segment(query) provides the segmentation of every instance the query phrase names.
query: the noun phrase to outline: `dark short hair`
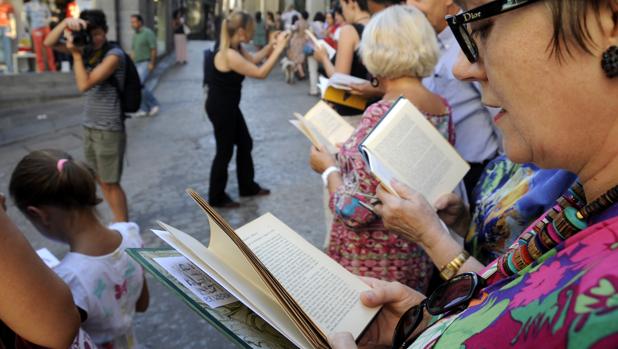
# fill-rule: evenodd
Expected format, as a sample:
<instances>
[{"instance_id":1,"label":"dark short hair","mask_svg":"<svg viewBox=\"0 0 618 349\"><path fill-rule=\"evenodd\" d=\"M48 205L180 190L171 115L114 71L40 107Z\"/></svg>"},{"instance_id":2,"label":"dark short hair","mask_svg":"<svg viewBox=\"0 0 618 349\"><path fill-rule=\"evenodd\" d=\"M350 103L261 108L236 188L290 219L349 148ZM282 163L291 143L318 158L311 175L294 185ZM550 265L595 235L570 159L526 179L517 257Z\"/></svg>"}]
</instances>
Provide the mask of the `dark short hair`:
<instances>
[{"instance_id":1,"label":"dark short hair","mask_svg":"<svg viewBox=\"0 0 618 349\"><path fill-rule=\"evenodd\" d=\"M62 151L49 149L33 151L27 155L18 163L11 176L9 187L10 194L19 210L25 213L28 206L39 206L46 205L70 209L94 208L101 201L97 196L95 175L93 170L84 163L73 159L68 153ZM63 165L59 165L60 159L63 159Z\"/></svg>"},{"instance_id":2,"label":"dark short hair","mask_svg":"<svg viewBox=\"0 0 618 349\"><path fill-rule=\"evenodd\" d=\"M80 12L80 18L88 23L87 30L100 29L104 30L106 32L108 31L108 27L105 14L102 10L96 9L86 10Z\"/></svg>"},{"instance_id":3,"label":"dark short hair","mask_svg":"<svg viewBox=\"0 0 618 349\"><path fill-rule=\"evenodd\" d=\"M367 0L340 0L348 3L352 1L357 3L359 7L362 11L369 11L368 3Z\"/></svg>"},{"instance_id":4,"label":"dark short hair","mask_svg":"<svg viewBox=\"0 0 618 349\"><path fill-rule=\"evenodd\" d=\"M255 14L255 19L257 23L258 21L258 23L262 21L262 13L259 11L258 10Z\"/></svg>"},{"instance_id":5,"label":"dark short hair","mask_svg":"<svg viewBox=\"0 0 618 349\"><path fill-rule=\"evenodd\" d=\"M309 13L307 11L303 10L302 9L301 14L302 18L305 20L307 20L309 17Z\"/></svg>"},{"instance_id":6,"label":"dark short hair","mask_svg":"<svg viewBox=\"0 0 618 349\"><path fill-rule=\"evenodd\" d=\"M324 22L326 19L324 13L320 12L316 12L316 14L314 16L313 21L315 21Z\"/></svg>"},{"instance_id":7,"label":"dark short hair","mask_svg":"<svg viewBox=\"0 0 618 349\"><path fill-rule=\"evenodd\" d=\"M130 17L136 18L140 23L144 23L143 17L139 14L134 14Z\"/></svg>"}]
</instances>

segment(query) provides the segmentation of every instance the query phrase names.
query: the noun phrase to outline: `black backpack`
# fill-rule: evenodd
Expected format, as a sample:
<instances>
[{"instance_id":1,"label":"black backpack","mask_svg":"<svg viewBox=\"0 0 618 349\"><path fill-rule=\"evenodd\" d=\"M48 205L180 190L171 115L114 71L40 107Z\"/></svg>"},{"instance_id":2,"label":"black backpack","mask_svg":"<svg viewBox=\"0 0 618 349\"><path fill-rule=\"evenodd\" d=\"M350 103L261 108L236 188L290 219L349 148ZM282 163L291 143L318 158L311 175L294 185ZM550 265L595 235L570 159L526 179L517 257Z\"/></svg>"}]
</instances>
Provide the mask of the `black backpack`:
<instances>
[{"instance_id":1,"label":"black backpack","mask_svg":"<svg viewBox=\"0 0 618 349\"><path fill-rule=\"evenodd\" d=\"M130 56L118 45L110 42L106 51L112 48L118 48L122 50L125 61L125 77L124 86L120 87L114 75L110 76L110 81L117 90L121 101L121 106L124 118L126 118L128 113L132 113L136 112L140 109L142 86L138 72L134 63Z\"/></svg>"}]
</instances>

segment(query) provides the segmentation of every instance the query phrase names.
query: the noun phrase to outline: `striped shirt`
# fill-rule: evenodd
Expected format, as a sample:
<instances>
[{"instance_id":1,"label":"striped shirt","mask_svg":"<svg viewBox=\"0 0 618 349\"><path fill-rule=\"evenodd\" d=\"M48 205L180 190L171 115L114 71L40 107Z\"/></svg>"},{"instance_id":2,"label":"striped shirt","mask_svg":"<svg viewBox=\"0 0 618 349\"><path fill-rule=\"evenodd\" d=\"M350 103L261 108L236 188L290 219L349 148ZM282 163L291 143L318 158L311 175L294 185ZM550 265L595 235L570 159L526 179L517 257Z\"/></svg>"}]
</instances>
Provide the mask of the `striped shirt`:
<instances>
[{"instance_id":1,"label":"striped shirt","mask_svg":"<svg viewBox=\"0 0 618 349\"><path fill-rule=\"evenodd\" d=\"M111 76L107 80L93 87L85 93L85 106L83 126L94 129L108 131L124 131L124 122L121 107L122 102L116 87L109 81L113 78ZM125 53L119 48L111 48L104 56L115 55L120 57L120 63L113 74L120 87L124 86L125 76Z\"/></svg>"}]
</instances>

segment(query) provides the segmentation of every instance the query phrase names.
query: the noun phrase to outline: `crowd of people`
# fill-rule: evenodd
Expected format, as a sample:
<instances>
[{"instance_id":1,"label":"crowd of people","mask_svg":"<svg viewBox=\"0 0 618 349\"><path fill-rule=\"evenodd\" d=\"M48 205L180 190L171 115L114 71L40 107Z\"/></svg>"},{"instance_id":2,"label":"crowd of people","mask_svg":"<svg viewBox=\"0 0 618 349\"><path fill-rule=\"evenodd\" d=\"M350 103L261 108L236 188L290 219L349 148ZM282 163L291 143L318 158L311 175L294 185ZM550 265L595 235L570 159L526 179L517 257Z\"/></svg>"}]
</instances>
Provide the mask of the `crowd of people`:
<instances>
[{"instance_id":1,"label":"crowd of people","mask_svg":"<svg viewBox=\"0 0 618 349\"><path fill-rule=\"evenodd\" d=\"M361 114L338 109L356 129L334 157L322 148L311 147L309 166L323 177L331 215L327 254L373 288L360 296L364 305L384 307L357 341L347 332L330 335L332 348L381 347L405 348L476 347L490 348L549 347L612 348L618 340L618 270L618 122L618 3L614 0L340 0L341 8L308 23L309 14L291 9L280 15L234 12L221 22L221 34L207 62L208 92L205 108L215 131L216 153L210 172L209 204L226 209L240 206L226 191L228 168L235 147L240 196L259 196L271 193L255 181L251 151L253 141L239 106L244 77L265 79L284 55L300 78L308 54L325 76L342 73L366 79L367 83L352 86L352 92L372 101ZM15 285L0 298L3 343L6 348L25 341L54 348L79 347L90 340L105 348L132 347L131 316L148 308L148 290L141 270L122 250L140 244L139 229L120 208L114 211L115 224L104 226L95 213L97 181L110 205L127 206L120 184L121 160L106 158L108 147L122 148L124 140L123 109L107 109L121 105L119 94L107 78L113 74L120 81L125 78L125 52L105 45L106 22L100 11L84 11L81 20L66 21L47 44L53 45L62 33L68 40L62 49L70 53L76 63L75 76L79 89L89 93L86 103L85 142L87 165L58 150L33 151L19 162L11 177L10 194L16 205L44 236L67 243L72 248L54 274L46 268L0 209L7 261L3 275ZM390 192L373 176L359 154L358 145L401 95L412 103L471 166L459 189L429 203L420 193L395 180L391 184L396 193ZM86 53L72 45L72 31L85 27L93 34L93 52ZM305 28L332 45L337 54L331 61L322 46L306 50ZM30 307L46 291L44 308L32 312L40 324L37 331L28 326L20 306ZM45 290L26 286L34 277L46 281ZM19 273L10 266L19 264L31 272ZM252 40L259 50L245 49ZM101 97L116 99L102 103Z\"/></svg>"}]
</instances>

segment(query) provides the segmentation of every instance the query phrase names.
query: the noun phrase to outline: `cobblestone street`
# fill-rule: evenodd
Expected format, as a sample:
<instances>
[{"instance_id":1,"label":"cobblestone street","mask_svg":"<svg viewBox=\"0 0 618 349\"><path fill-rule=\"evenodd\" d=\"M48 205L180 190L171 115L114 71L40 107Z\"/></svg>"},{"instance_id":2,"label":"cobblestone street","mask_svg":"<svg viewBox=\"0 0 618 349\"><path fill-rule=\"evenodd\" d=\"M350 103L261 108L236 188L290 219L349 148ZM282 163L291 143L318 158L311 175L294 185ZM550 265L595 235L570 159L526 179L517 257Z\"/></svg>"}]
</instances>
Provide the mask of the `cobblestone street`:
<instances>
[{"instance_id":1,"label":"cobblestone street","mask_svg":"<svg viewBox=\"0 0 618 349\"><path fill-rule=\"evenodd\" d=\"M189 64L171 67L160 79L155 94L161 103L161 111L157 116L127 120L128 145L122 184L127 192L131 219L139 224L146 247L155 247L163 245L149 229L157 228L156 221L161 220L195 236L206 243L208 239L207 218L185 193L185 189L191 187L206 196L210 169L215 147L212 127L204 113L204 94L202 88L202 52L207 42L194 41L189 44ZM294 111L305 113L317 100L308 95L308 84L305 80L292 85L286 85L278 65L266 81L245 79L241 106L254 140L253 156L256 168L256 181L273 192L270 196L254 199L240 199L241 209L220 211L233 226L240 226L267 212L271 212L315 245L322 246L325 234L322 205L322 187L320 177L312 172L308 164L309 142L288 123ZM232 344L150 276L151 305L147 313L138 315L135 324L138 340L149 348L231 348ZM0 192L8 192L8 184L11 172L19 159L30 151L45 148L55 148L68 151L77 158L83 159L79 118L75 115L60 115L75 122L59 123L65 127L0 146ZM45 239L26 221L9 200L9 215L25 233L35 248L47 247L60 258L67 250L64 246ZM231 161L228 191L234 199L238 198L234 161ZM71 107L55 101L50 103L48 114L53 114L53 108L74 113L81 113L81 107ZM24 107L19 110L29 117L36 115L41 106ZM108 223L112 213L103 203L98 210ZM65 103L81 105L81 99L68 99Z\"/></svg>"}]
</instances>

